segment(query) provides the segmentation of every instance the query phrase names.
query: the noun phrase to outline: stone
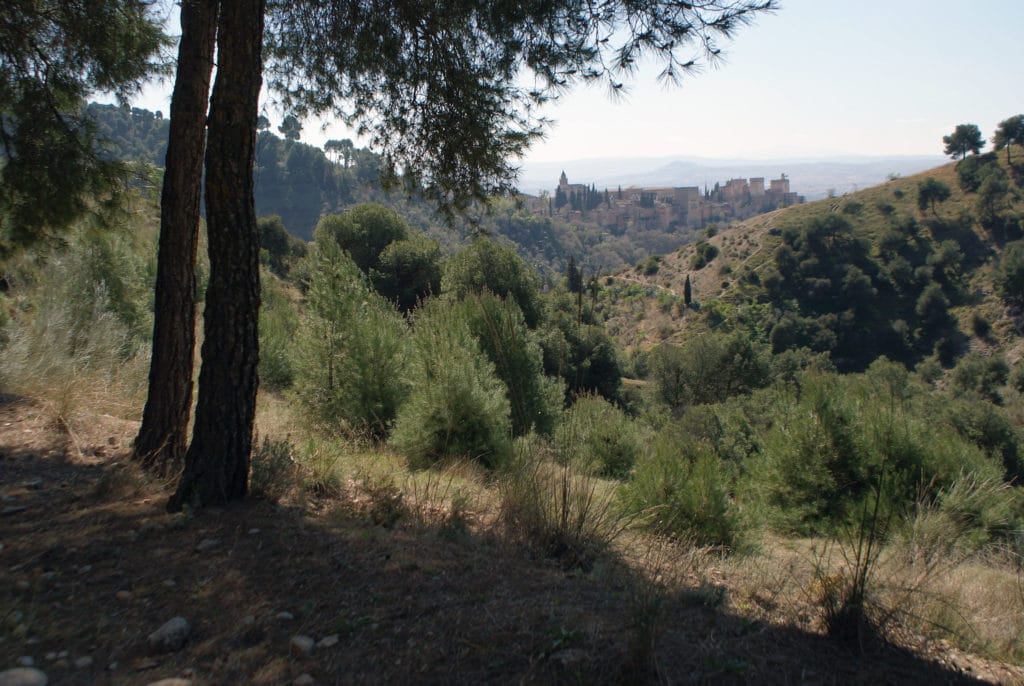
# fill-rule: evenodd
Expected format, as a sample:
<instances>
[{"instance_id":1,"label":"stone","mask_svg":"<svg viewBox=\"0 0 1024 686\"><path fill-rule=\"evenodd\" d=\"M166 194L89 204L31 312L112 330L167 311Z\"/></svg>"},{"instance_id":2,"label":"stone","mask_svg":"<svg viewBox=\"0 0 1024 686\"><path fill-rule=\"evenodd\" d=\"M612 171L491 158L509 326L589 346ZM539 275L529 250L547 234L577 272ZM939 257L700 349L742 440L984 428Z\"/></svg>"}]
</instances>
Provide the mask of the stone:
<instances>
[{"instance_id":1,"label":"stone","mask_svg":"<svg viewBox=\"0 0 1024 686\"><path fill-rule=\"evenodd\" d=\"M89 656L82 656L84 657L77 658L74 662L74 666L79 669L85 669L91 667L93 663L93 658Z\"/></svg>"},{"instance_id":2,"label":"stone","mask_svg":"<svg viewBox=\"0 0 1024 686\"><path fill-rule=\"evenodd\" d=\"M316 683L313 677L307 673L304 673L292 681L294 686L310 686Z\"/></svg>"},{"instance_id":3,"label":"stone","mask_svg":"<svg viewBox=\"0 0 1024 686\"><path fill-rule=\"evenodd\" d=\"M43 658L48 661L52 661L57 659L57 653L53 651L46 653L45 657Z\"/></svg>"},{"instance_id":4,"label":"stone","mask_svg":"<svg viewBox=\"0 0 1024 686\"><path fill-rule=\"evenodd\" d=\"M339 638L337 634L333 634L325 637L320 640L317 645L320 648L329 648L334 646L339 642Z\"/></svg>"},{"instance_id":5,"label":"stone","mask_svg":"<svg viewBox=\"0 0 1024 686\"><path fill-rule=\"evenodd\" d=\"M220 541L216 539L205 539L195 546L195 552L204 552L213 549L220 545Z\"/></svg>"},{"instance_id":6,"label":"stone","mask_svg":"<svg viewBox=\"0 0 1024 686\"><path fill-rule=\"evenodd\" d=\"M296 635L291 638L290 643L290 650L292 654L298 657L308 657L312 655L315 645L314 640L308 636Z\"/></svg>"},{"instance_id":7,"label":"stone","mask_svg":"<svg viewBox=\"0 0 1024 686\"><path fill-rule=\"evenodd\" d=\"M43 478L34 478L27 480L23 483L23 487L33 490L40 490L43 486Z\"/></svg>"},{"instance_id":8,"label":"stone","mask_svg":"<svg viewBox=\"0 0 1024 686\"><path fill-rule=\"evenodd\" d=\"M149 645L155 650L162 651L175 651L183 647L191 631L191 627L185 618L178 616L168 621L147 637Z\"/></svg>"},{"instance_id":9,"label":"stone","mask_svg":"<svg viewBox=\"0 0 1024 686\"><path fill-rule=\"evenodd\" d=\"M130 601L132 599L132 595L129 591L125 590L120 590L116 592L115 596L117 600L124 602Z\"/></svg>"},{"instance_id":10,"label":"stone","mask_svg":"<svg viewBox=\"0 0 1024 686\"><path fill-rule=\"evenodd\" d=\"M290 612L286 611L283 611L276 614L275 618L281 621L290 621L294 619L294 615Z\"/></svg>"},{"instance_id":11,"label":"stone","mask_svg":"<svg viewBox=\"0 0 1024 686\"><path fill-rule=\"evenodd\" d=\"M260 533L260 529L258 528L253 528L248 531L249 535L256 535Z\"/></svg>"},{"instance_id":12,"label":"stone","mask_svg":"<svg viewBox=\"0 0 1024 686\"><path fill-rule=\"evenodd\" d=\"M48 682L48 678L45 673L37 669L23 667L0 671L0 686L47 686Z\"/></svg>"},{"instance_id":13,"label":"stone","mask_svg":"<svg viewBox=\"0 0 1024 686\"><path fill-rule=\"evenodd\" d=\"M35 663L34 664L34 659L30 656L23 656L18 658L17 662L19 666L24 667L33 667Z\"/></svg>"},{"instance_id":14,"label":"stone","mask_svg":"<svg viewBox=\"0 0 1024 686\"><path fill-rule=\"evenodd\" d=\"M6 507L0 512L0 516L9 516L21 513L27 510L27 506L10 506Z\"/></svg>"}]
</instances>

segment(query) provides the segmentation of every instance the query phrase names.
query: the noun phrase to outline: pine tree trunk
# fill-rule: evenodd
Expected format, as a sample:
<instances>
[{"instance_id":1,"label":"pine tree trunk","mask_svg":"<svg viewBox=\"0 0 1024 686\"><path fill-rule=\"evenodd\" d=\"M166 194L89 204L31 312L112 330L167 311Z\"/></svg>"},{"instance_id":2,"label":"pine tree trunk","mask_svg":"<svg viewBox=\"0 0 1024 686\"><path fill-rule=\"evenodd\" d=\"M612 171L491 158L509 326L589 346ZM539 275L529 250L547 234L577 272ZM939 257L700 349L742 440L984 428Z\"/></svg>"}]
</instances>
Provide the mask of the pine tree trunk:
<instances>
[{"instance_id":1,"label":"pine tree trunk","mask_svg":"<svg viewBox=\"0 0 1024 686\"><path fill-rule=\"evenodd\" d=\"M197 506L218 505L246 496L257 387L259 283L259 244L254 203L254 167L259 95L262 77L261 53L265 0L223 0L218 29L218 69L211 100L206 158L206 200L210 269L204 316L204 338L195 423L181 481L168 507L173 510L187 503Z\"/></svg>"},{"instance_id":2,"label":"pine tree trunk","mask_svg":"<svg viewBox=\"0 0 1024 686\"><path fill-rule=\"evenodd\" d=\"M147 400L139 433L134 444L134 456L148 467L163 471L180 467L184 457L192 399L195 334L195 269L201 196L201 183L206 121L217 19L217 0L188 0L181 8L182 35L179 48L177 73L170 108L169 135L161 200L161 218L155 300L153 343Z\"/></svg>"}]
</instances>

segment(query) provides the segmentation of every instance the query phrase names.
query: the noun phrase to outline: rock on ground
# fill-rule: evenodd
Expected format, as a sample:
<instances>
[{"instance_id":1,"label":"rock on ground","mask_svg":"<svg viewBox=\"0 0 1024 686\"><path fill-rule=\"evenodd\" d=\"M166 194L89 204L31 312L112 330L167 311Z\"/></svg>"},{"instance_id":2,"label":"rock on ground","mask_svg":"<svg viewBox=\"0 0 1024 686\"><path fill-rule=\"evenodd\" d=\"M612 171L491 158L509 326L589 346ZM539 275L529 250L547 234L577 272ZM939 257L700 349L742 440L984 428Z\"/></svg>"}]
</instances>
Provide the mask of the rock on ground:
<instances>
[{"instance_id":1,"label":"rock on ground","mask_svg":"<svg viewBox=\"0 0 1024 686\"><path fill-rule=\"evenodd\" d=\"M179 616L171 619L154 632L148 636L148 642L153 649L161 651L174 651L180 649L186 642L191 630L189 623L185 618Z\"/></svg>"}]
</instances>

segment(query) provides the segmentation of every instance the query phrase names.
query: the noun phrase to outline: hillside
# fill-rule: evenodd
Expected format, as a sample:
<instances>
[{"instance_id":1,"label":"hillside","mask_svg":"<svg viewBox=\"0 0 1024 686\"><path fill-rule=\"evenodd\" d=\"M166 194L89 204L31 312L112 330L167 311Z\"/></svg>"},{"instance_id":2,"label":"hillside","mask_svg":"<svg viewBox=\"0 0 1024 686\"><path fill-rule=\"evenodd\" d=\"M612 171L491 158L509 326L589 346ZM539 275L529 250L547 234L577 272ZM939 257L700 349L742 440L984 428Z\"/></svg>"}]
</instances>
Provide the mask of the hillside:
<instances>
[{"instance_id":1,"label":"hillside","mask_svg":"<svg viewBox=\"0 0 1024 686\"><path fill-rule=\"evenodd\" d=\"M1020 682L1024 628L1021 564L1024 386L1004 368L965 355L944 384L934 383L939 340L995 346L1009 319L990 318L987 335L967 312L993 302L971 284L992 253L1013 254L1019 221L1016 196L977 217L991 248L968 224L998 163L982 157L991 173L972 191L949 197L917 209L915 178L879 189L875 207L890 225L857 222L872 215L866 200L852 198L761 218L740 236L734 229L590 287L582 278L546 290L510 248L481 239L448 258L383 208L368 206L326 223L315 248L302 257L279 225L261 283L260 390L247 500L228 508L171 515L164 510L173 478L142 474L128 455L146 390L157 206L141 189L119 227L100 233L87 223L69 228L64 246L27 252L5 265L0 304L0 560L1 618L0 667L34 664L60 683L139 683L177 675L198 683L435 682L643 683L648 682ZM593 313L626 303L685 322L678 346L627 360L639 379L620 384L622 356ZM863 373L836 373L827 357L783 346L811 333L836 365L856 369L895 329L885 313L905 318L905 357L920 356L919 373L877 360ZM192 632L171 647L147 637L174 616L188 620ZM699 257L694 308L679 311L685 260ZM491 215L544 232L549 225L502 200ZM391 290L400 274L424 277L416 298ZM862 324L862 357L851 356L850 335ZM882 308L882 294L902 273L901 290ZM864 555L863 539L880 542Z\"/></svg>"},{"instance_id":2,"label":"hillside","mask_svg":"<svg viewBox=\"0 0 1024 686\"><path fill-rule=\"evenodd\" d=\"M258 216L280 215L286 229L295 237L308 241L322 215L341 212L360 202L377 202L398 210L412 225L438 240L449 255L473 236L481 234L504 238L528 263L550 282L558 282L571 256L589 275L617 269L655 254L673 250L693 239L692 228L672 232L650 231L633 225L613 233L588 220L565 220L528 210L527 205L544 205L529 197L492 199L488 207L477 207L468 218L457 218L449 222L439 215L434 205L419 197L384 191L379 181L379 157L367 149L355 149L347 160L329 157L324 150L299 141L284 139L265 129L259 133L255 174L255 202ZM169 121L162 114L139 108L128 109L92 103L87 110L97 121L100 134L106 138L108 154L157 166L163 165Z\"/></svg>"},{"instance_id":3,"label":"hillside","mask_svg":"<svg viewBox=\"0 0 1024 686\"><path fill-rule=\"evenodd\" d=\"M649 348L661 342L680 342L691 332L738 325L757 330L767 343L778 323L788 315L806 317L810 311L796 294L779 283L779 247L805 244L809 239L799 234L812 225L829 225L822 231L849 228L849 240L872 284L866 295L865 314L875 317L879 307L900 307L882 318L889 324L902 315L911 329L921 323L910 321L924 286L939 282L960 331L971 338L969 346L1013 345L1017 335L1016 310L1007 306L997 293L994 270L1007 243L1020 238L1024 201L1020 186L1021 170L1008 168L1005 155L970 158L966 164L992 163L1002 171L1008 184L995 200L991 216L981 217L981 188L964 187L956 161L928 171L849 194L774 211L716 231L700 241L663 256L652 258L639 267L620 271L605 279L598 299L608 319L608 328L626 348ZM919 209L919 186L931 179L949 189L949 198ZM918 282L891 286L900 267L915 272ZM971 324L976 316L992 324L984 338L974 335ZM903 350L904 359L912 363L933 351L920 348ZM682 302L686 277L690 278L695 307L687 309ZM824 292L822 300L839 300L849 284L838 283L835 291ZM699 267L698 251L706 252L711 245L706 265ZM828 302L816 304L820 313L828 310ZM912 246L899 242L903 231ZM936 343L936 335L920 344ZM969 344L960 340L960 352Z\"/></svg>"},{"instance_id":4,"label":"hillside","mask_svg":"<svg viewBox=\"0 0 1024 686\"><path fill-rule=\"evenodd\" d=\"M986 660L912 633L853 649L819 634L814 609L799 595L808 554L799 544L778 546L771 559L729 561L701 551L658 547L655 541L634 541L611 552L592 573L565 567L509 542L494 529L479 485L459 514L444 500L446 475L389 490L367 477L351 479L339 493L296 493L280 504L256 500L219 511L172 515L164 510L168 487L142 475L126 458L136 424L102 415L79 413L59 428L44 403L0 394L0 451L3 543L0 549L4 636L0 643L0 683L12 683L8 668L21 665L44 672L54 684L151 684L176 677L175 684L394 683L663 683L667 679L701 683L1020 683L1024 669ZM176 616L188 623L179 641L157 642L150 635Z\"/></svg>"}]
</instances>

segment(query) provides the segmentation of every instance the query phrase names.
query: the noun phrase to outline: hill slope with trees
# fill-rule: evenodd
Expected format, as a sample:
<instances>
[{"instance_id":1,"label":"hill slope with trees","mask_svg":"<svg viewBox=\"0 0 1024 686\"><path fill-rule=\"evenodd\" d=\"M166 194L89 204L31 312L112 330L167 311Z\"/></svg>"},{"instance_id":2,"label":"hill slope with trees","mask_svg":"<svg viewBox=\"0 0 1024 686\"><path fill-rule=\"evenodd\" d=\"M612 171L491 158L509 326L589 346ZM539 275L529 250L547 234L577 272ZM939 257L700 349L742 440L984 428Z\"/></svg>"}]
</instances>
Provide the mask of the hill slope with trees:
<instances>
[{"instance_id":1,"label":"hill slope with trees","mask_svg":"<svg viewBox=\"0 0 1024 686\"><path fill-rule=\"evenodd\" d=\"M627 347L650 348L661 342L678 342L704 330L741 328L770 346L776 353L800 348L829 353L840 370L862 370L881 354L912 366L933 357L946 367L972 348L1015 345L1020 319L1015 283L1024 209L1021 167L1007 165L1005 154L987 153L851 194L775 211L718 231L713 227L697 242L607 278L595 296L613 331ZM691 289L691 306L684 301L687 279Z\"/></svg>"}]
</instances>

